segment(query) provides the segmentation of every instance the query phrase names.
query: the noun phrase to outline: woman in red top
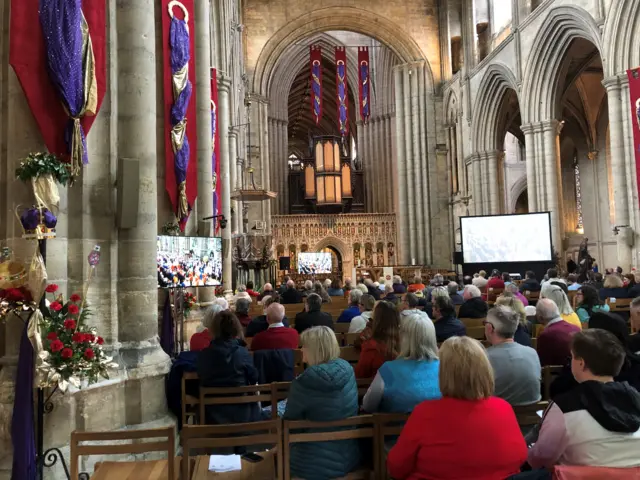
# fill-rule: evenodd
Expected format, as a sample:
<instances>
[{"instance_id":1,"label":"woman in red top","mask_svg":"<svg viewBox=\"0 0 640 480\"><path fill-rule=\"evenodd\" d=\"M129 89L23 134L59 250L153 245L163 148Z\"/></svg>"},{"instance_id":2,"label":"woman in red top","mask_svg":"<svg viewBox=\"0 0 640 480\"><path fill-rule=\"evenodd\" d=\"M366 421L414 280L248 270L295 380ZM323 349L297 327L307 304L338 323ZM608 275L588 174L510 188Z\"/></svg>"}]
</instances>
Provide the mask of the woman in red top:
<instances>
[{"instance_id":1,"label":"woman in red top","mask_svg":"<svg viewBox=\"0 0 640 480\"><path fill-rule=\"evenodd\" d=\"M200 351L208 348L212 340L211 329L213 325L213 320L217 313L224 310L222 306L215 303L206 310L202 321L204 328L203 330L192 335L190 339L190 351Z\"/></svg>"},{"instance_id":2,"label":"woman in red top","mask_svg":"<svg viewBox=\"0 0 640 480\"><path fill-rule=\"evenodd\" d=\"M370 329L366 328L363 332L360 357L358 363L354 368L356 378L373 378L384 362L394 360L398 354L399 346L399 314L392 302L381 301L376 304L373 311Z\"/></svg>"},{"instance_id":3,"label":"woman in red top","mask_svg":"<svg viewBox=\"0 0 640 480\"><path fill-rule=\"evenodd\" d=\"M492 367L480 342L469 337L451 337L444 342L440 350L439 382L443 399L422 402L414 409L397 442L388 455L387 466L390 475L397 480L502 480L519 472L527 457L527 448L511 406L504 400L492 396L494 391L494 380Z\"/></svg>"},{"instance_id":4,"label":"woman in red top","mask_svg":"<svg viewBox=\"0 0 640 480\"><path fill-rule=\"evenodd\" d=\"M408 287L408 292L410 293L421 292L427 287L422 283L422 279L419 277L414 277L411 283Z\"/></svg>"}]
</instances>

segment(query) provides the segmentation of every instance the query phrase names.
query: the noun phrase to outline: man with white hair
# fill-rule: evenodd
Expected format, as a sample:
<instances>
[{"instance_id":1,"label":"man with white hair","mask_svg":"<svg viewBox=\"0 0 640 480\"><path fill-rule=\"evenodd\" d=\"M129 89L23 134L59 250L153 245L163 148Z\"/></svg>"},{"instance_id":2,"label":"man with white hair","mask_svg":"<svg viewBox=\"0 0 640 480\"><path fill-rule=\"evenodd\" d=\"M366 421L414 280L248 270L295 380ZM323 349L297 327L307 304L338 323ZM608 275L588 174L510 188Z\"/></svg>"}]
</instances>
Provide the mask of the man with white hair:
<instances>
[{"instance_id":1,"label":"man with white hair","mask_svg":"<svg viewBox=\"0 0 640 480\"><path fill-rule=\"evenodd\" d=\"M394 275L392 278L392 282L394 293L398 294L402 294L406 293L406 288L404 284L403 283L402 278L398 275Z\"/></svg>"},{"instance_id":2,"label":"man with white hair","mask_svg":"<svg viewBox=\"0 0 640 480\"><path fill-rule=\"evenodd\" d=\"M501 305L497 305L488 312L485 324L485 337L492 346L485 351L494 371L495 385L495 396L502 398L513 406L528 405L538 402L541 398L540 391L541 367L539 357L533 348L521 345L514 341L514 337L519 321L518 316L511 308Z\"/></svg>"},{"instance_id":3,"label":"man with white hair","mask_svg":"<svg viewBox=\"0 0 640 480\"><path fill-rule=\"evenodd\" d=\"M243 284L239 284L237 287L237 292L232 299L232 303L235 304L238 299L243 298L247 299L250 302L254 301L253 300L251 296L247 291L247 287Z\"/></svg>"},{"instance_id":4,"label":"man with white hair","mask_svg":"<svg viewBox=\"0 0 640 480\"><path fill-rule=\"evenodd\" d=\"M300 292L296 289L294 280L288 279L285 292L281 296L281 300L282 304L294 304L301 303L302 301Z\"/></svg>"},{"instance_id":5,"label":"man with white hair","mask_svg":"<svg viewBox=\"0 0 640 480\"><path fill-rule=\"evenodd\" d=\"M273 293L273 287L271 283L265 283L263 287L262 291L259 296L258 299L260 302L266 296L271 296Z\"/></svg>"},{"instance_id":6,"label":"man with white hair","mask_svg":"<svg viewBox=\"0 0 640 480\"><path fill-rule=\"evenodd\" d=\"M332 281L330 278L326 278L323 283L325 290L327 290L331 287Z\"/></svg>"},{"instance_id":7,"label":"man with white hair","mask_svg":"<svg viewBox=\"0 0 640 480\"><path fill-rule=\"evenodd\" d=\"M255 317L249 324L246 329L245 336L247 338L256 336L260 332L267 330L269 325L267 321L266 312L269 306L274 303L279 303L277 293L272 296L267 296L263 298L262 307L263 305L263 314ZM283 324L287 327L289 327L289 323L286 315L282 320Z\"/></svg>"},{"instance_id":8,"label":"man with white hair","mask_svg":"<svg viewBox=\"0 0 640 480\"><path fill-rule=\"evenodd\" d=\"M306 297L311 294L315 293L313 289L313 282L310 280L306 280L304 283L304 289L302 293L302 297Z\"/></svg>"},{"instance_id":9,"label":"man with white hair","mask_svg":"<svg viewBox=\"0 0 640 480\"><path fill-rule=\"evenodd\" d=\"M190 351L200 351L206 349L210 345L212 338L211 334L214 316L220 312L228 309L219 304L215 303L212 305L205 311L202 322L203 326L202 330L192 335L190 339ZM215 300L222 300L227 301L221 298Z\"/></svg>"},{"instance_id":10,"label":"man with white hair","mask_svg":"<svg viewBox=\"0 0 640 480\"><path fill-rule=\"evenodd\" d=\"M484 318L487 316L488 306L486 302L482 299L480 289L474 285L466 285L463 294L464 303L460 307L458 314L458 318Z\"/></svg>"},{"instance_id":11,"label":"man with white hair","mask_svg":"<svg viewBox=\"0 0 640 480\"><path fill-rule=\"evenodd\" d=\"M265 350L288 349L290 350L298 348L299 342L299 334L295 329L285 327L283 320L285 316L285 307L278 303L271 303L265 311L268 325L268 329L259 333L253 338L251 345L251 351Z\"/></svg>"},{"instance_id":12,"label":"man with white hair","mask_svg":"<svg viewBox=\"0 0 640 480\"><path fill-rule=\"evenodd\" d=\"M229 308L229 304L227 300L225 298L221 297L217 297L212 303L212 305L219 305L221 308L221 310L228 310Z\"/></svg>"},{"instance_id":13,"label":"man with white hair","mask_svg":"<svg viewBox=\"0 0 640 480\"><path fill-rule=\"evenodd\" d=\"M350 323L353 318L360 315L359 302L363 294L361 290L355 289L350 291L349 296L349 306L344 310L342 312L338 318L336 323Z\"/></svg>"},{"instance_id":14,"label":"man with white hair","mask_svg":"<svg viewBox=\"0 0 640 480\"><path fill-rule=\"evenodd\" d=\"M447 286L449 296L454 306L457 305L461 305L465 302L462 296L458 294L458 290L459 286L456 282L449 282Z\"/></svg>"},{"instance_id":15,"label":"man with white hair","mask_svg":"<svg viewBox=\"0 0 640 480\"><path fill-rule=\"evenodd\" d=\"M573 335L582 329L565 321L561 317L559 309L555 302L550 299L544 298L539 300L536 306L536 317L539 323L545 325L543 332L539 335L537 343L537 350L540 360L541 366L552 365L565 365L571 356L570 346Z\"/></svg>"},{"instance_id":16,"label":"man with white hair","mask_svg":"<svg viewBox=\"0 0 640 480\"><path fill-rule=\"evenodd\" d=\"M370 279L368 278L364 280L364 284L367 288L367 293L373 296L376 301L381 299L380 298L380 291L376 286L375 288L374 282Z\"/></svg>"}]
</instances>

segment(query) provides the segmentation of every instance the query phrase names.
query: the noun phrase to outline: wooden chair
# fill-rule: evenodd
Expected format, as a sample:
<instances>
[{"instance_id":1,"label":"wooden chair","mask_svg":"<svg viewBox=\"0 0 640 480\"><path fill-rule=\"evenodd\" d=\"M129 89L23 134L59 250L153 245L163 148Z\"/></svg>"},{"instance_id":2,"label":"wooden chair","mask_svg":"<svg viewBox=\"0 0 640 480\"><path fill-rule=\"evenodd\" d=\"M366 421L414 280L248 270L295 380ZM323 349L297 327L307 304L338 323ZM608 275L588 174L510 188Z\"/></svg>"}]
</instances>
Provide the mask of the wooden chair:
<instances>
[{"instance_id":1,"label":"wooden chair","mask_svg":"<svg viewBox=\"0 0 640 480\"><path fill-rule=\"evenodd\" d=\"M92 479L107 480L121 480L137 478L144 478L150 480L177 480L180 469L179 464L180 460L175 458L175 431L173 425L171 427L152 429L99 432L83 432L75 431L71 432L70 453L70 464L71 478L77 479L79 474L79 457L93 455L115 455L138 454L153 452L166 452L167 460L130 462L101 462L97 467ZM101 442L96 445L84 445L83 442ZM140 442L144 439L155 439L149 442ZM132 443L120 443L131 439Z\"/></svg>"},{"instance_id":2,"label":"wooden chair","mask_svg":"<svg viewBox=\"0 0 640 480\"><path fill-rule=\"evenodd\" d=\"M461 306L462 305L455 305L454 308L455 308L455 312L456 316L458 316Z\"/></svg>"},{"instance_id":3,"label":"wooden chair","mask_svg":"<svg viewBox=\"0 0 640 480\"><path fill-rule=\"evenodd\" d=\"M490 305L494 304L498 296L499 296L503 293L504 289L498 288L489 288L487 294L487 303Z\"/></svg>"},{"instance_id":4,"label":"wooden chair","mask_svg":"<svg viewBox=\"0 0 640 480\"><path fill-rule=\"evenodd\" d=\"M537 341L538 339L534 337L534 338L531 339L531 347L536 350L537 350Z\"/></svg>"},{"instance_id":5,"label":"wooden chair","mask_svg":"<svg viewBox=\"0 0 640 480\"><path fill-rule=\"evenodd\" d=\"M350 323L334 323L333 328L334 326L334 332L337 334L347 334L350 326Z\"/></svg>"},{"instance_id":6,"label":"wooden chair","mask_svg":"<svg viewBox=\"0 0 640 480\"><path fill-rule=\"evenodd\" d=\"M475 327L484 327L484 321L486 321L486 318L460 318L459 320L464 324L466 328Z\"/></svg>"},{"instance_id":7,"label":"wooden chair","mask_svg":"<svg viewBox=\"0 0 640 480\"><path fill-rule=\"evenodd\" d=\"M350 473L340 479L345 480L370 479L374 472L379 472L378 457L375 453L377 449L375 415L361 415L337 421L323 422L299 421L284 421L283 426L284 461L284 480L291 480L290 461L291 445L296 443L319 442L335 441L356 439L371 438L374 446L373 465L373 470L364 468ZM301 429L319 429L317 433L294 433Z\"/></svg>"},{"instance_id":8,"label":"wooden chair","mask_svg":"<svg viewBox=\"0 0 640 480\"><path fill-rule=\"evenodd\" d=\"M538 338L544 329L544 325L540 324L535 324L534 327L534 335L532 335L536 338Z\"/></svg>"},{"instance_id":9,"label":"wooden chair","mask_svg":"<svg viewBox=\"0 0 640 480\"><path fill-rule=\"evenodd\" d=\"M394 436L399 436L410 415L407 413L390 413L385 414L376 414L377 434L377 441L373 443L377 446L376 455L378 459L377 463L380 468L377 478L383 480L390 478L386 471L386 460L387 454L385 446L385 437Z\"/></svg>"},{"instance_id":10,"label":"wooden chair","mask_svg":"<svg viewBox=\"0 0 640 480\"><path fill-rule=\"evenodd\" d=\"M541 401L533 404L521 406L512 406L513 409L520 427L527 427L539 424L541 418L537 412L546 410L549 404L549 401Z\"/></svg>"},{"instance_id":11,"label":"wooden chair","mask_svg":"<svg viewBox=\"0 0 640 480\"><path fill-rule=\"evenodd\" d=\"M485 329L484 325L479 327L470 327L466 328L466 335L470 337L480 341L485 340Z\"/></svg>"},{"instance_id":12,"label":"wooden chair","mask_svg":"<svg viewBox=\"0 0 640 480\"><path fill-rule=\"evenodd\" d=\"M246 348L249 350L251 350L251 346L253 338L254 337L248 337L244 339L244 340L246 344Z\"/></svg>"},{"instance_id":13,"label":"wooden chair","mask_svg":"<svg viewBox=\"0 0 640 480\"><path fill-rule=\"evenodd\" d=\"M181 381L181 398L182 420L182 424L184 425L188 424L189 418L193 418L195 424L197 421L199 398L186 394L186 387L187 381L198 381L199 379L196 372L184 372Z\"/></svg>"},{"instance_id":14,"label":"wooden chair","mask_svg":"<svg viewBox=\"0 0 640 480\"><path fill-rule=\"evenodd\" d=\"M550 390L551 384L556 377L562 372L564 366L546 366L542 368L542 383L543 387L542 396L542 400L550 400Z\"/></svg>"},{"instance_id":15,"label":"wooden chair","mask_svg":"<svg viewBox=\"0 0 640 480\"><path fill-rule=\"evenodd\" d=\"M272 418L277 420L277 403L288 398L289 393L291 386L291 382L273 382L271 385L270 396L271 394L271 400Z\"/></svg>"},{"instance_id":16,"label":"wooden chair","mask_svg":"<svg viewBox=\"0 0 640 480\"><path fill-rule=\"evenodd\" d=\"M204 426L185 426L181 432L184 461L182 465L182 479L191 479L190 462L190 457L192 449L206 449L232 447L264 445L274 445L275 448L261 454L266 460L262 462L252 463L242 460L242 471L240 475L232 477L247 479L283 478L283 465L282 422L279 418L275 420L236 424ZM203 455L196 458L193 478L209 478L208 469L209 455ZM275 470L273 466L274 456L276 461ZM226 474L213 474L222 476Z\"/></svg>"},{"instance_id":17,"label":"wooden chair","mask_svg":"<svg viewBox=\"0 0 640 480\"><path fill-rule=\"evenodd\" d=\"M199 391L199 405L200 423L206 426L205 406L211 405L248 404L260 402L266 402L271 403L271 386L267 384L261 385L253 385L238 387L204 387L201 385Z\"/></svg>"},{"instance_id":18,"label":"wooden chair","mask_svg":"<svg viewBox=\"0 0 640 480\"><path fill-rule=\"evenodd\" d=\"M366 379L356 379L358 390L358 394L359 402L361 405L361 401L364 396L367 392L373 380L373 378L368 378Z\"/></svg>"},{"instance_id":19,"label":"wooden chair","mask_svg":"<svg viewBox=\"0 0 640 480\"><path fill-rule=\"evenodd\" d=\"M338 342L339 346L344 346L345 338L345 334L341 333L336 333L335 335Z\"/></svg>"},{"instance_id":20,"label":"wooden chair","mask_svg":"<svg viewBox=\"0 0 640 480\"><path fill-rule=\"evenodd\" d=\"M359 337L360 337L361 333L357 332L359 333L348 333L344 334L344 346L353 346Z\"/></svg>"},{"instance_id":21,"label":"wooden chair","mask_svg":"<svg viewBox=\"0 0 640 480\"><path fill-rule=\"evenodd\" d=\"M352 364L358 363L360 356L360 352L356 348L352 346L342 347L340 350L340 358L341 358Z\"/></svg>"},{"instance_id":22,"label":"wooden chair","mask_svg":"<svg viewBox=\"0 0 640 480\"><path fill-rule=\"evenodd\" d=\"M301 349L297 349L293 351L294 353L294 375L297 376L303 373L305 368L304 366L302 350Z\"/></svg>"},{"instance_id":23,"label":"wooden chair","mask_svg":"<svg viewBox=\"0 0 640 480\"><path fill-rule=\"evenodd\" d=\"M630 312L630 306L632 299L628 299L610 297L606 299L606 304L609 305L610 311L611 313Z\"/></svg>"},{"instance_id":24,"label":"wooden chair","mask_svg":"<svg viewBox=\"0 0 640 480\"><path fill-rule=\"evenodd\" d=\"M524 293L525 298L527 299L530 305L537 303L540 297L540 292L532 292L527 290Z\"/></svg>"}]
</instances>

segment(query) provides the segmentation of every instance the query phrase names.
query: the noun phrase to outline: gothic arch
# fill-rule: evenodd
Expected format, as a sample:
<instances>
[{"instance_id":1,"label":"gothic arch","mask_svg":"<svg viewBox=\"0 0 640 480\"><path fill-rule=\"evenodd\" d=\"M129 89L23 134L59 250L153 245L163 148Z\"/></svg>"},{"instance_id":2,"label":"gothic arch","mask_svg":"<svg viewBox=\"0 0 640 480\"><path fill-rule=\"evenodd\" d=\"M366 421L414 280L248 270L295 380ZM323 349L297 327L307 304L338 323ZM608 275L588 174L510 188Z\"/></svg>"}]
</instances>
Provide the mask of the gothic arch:
<instances>
[{"instance_id":1,"label":"gothic arch","mask_svg":"<svg viewBox=\"0 0 640 480\"><path fill-rule=\"evenodd\" d=\"M527 177L525 172L516 182L512 185L510 193L510 203L509 207L510 209L508 213L512 213L515 212L517 201L520 196L527 188Z\"/></svg>"},{"instance_id":2,"label":"gothic arch","mask_svg":"<svg viewBox=\"0 0 640 480\"><path fill-rule=\"evenodd\" d=\"M476 98L472 123L472 139L473 151L484 152L497 150L498 144L498 120L504 96L510 89L516 92L520 104L519 92L515 76L507 66L501 63L493 63L487 68L480 85Z\"/></svg>"},{"instance_id":3,"label":"gothic arch","mask_svg":"<svg viewBox=\"0 0 640 480\"><path fill-rule=\"evenodd\" d=\"M604 25L603 41L604 49L603 56L606 61L604 68L605 78L622 73L627 69L640 65L640 21L640 3L636 0L617 0L612 3Z\"/></svg>"},{"instance_id":4,"label":"gothic arch","mask_svg":"<svg viewBox=\"0 0 640 480\"><path fill-rule=\"evenodd\" d=\"M543 21L543 25L532 45L525 72L522 90L528 94L523 98L522 111L523 123L531 123L560 118L561 112L560 99L561 95L558 87L559 81L568 65L565 61L565 54L574 39L581 38L590 41L596 48L602 57L603 48L599 28L592 16L581 7L566 5L551 9Z\"/></svg>"},{"instance_id":5,"label":"gothic arch","mask_svg":"<svg viewBox=\"0 0 640 480\"><path fill-rule=\"evenodd\" d=\"M314 247L314 251L317 252L323 249L328 247L332 247L338 251L342 257L344 263L345 258L350 258L352 255L349 247L341 240L334 236L330 236L324 238L317 243Z\"/></svg>"},{"instance_id":6,"label":"gothic arch","mask_svg":"<svg viewBox=\"0 0 640 480\"><path fill-rule=\"evenodd\" d=\"M445 99L444 103L445 107L444 113L445 123L452 124L456 122L460 109L460 105L456 93L453 89L449 89L445 95Z\"/></svg>"},{"instance_id":7,"label":"gothic arch","mask_svg":"<svg viewBox=\"0 0 640 480\"><path fill-rule=\"evenodd\" d=\"M338 6L318 9L301 16L290 22L273 35L265 44L258 58L254 73L252 88L254 92L268 98L270 89L276 68L283 54L289 46L305 38L317 33L335 30L343 30L352 31L366 35L376 39L390 48L400 59L404 63L426 59L416 42L399 25L371 12L353 7ZM427 61L430 85L433 90L433 74Z\"/></svg>"}]
</instances>

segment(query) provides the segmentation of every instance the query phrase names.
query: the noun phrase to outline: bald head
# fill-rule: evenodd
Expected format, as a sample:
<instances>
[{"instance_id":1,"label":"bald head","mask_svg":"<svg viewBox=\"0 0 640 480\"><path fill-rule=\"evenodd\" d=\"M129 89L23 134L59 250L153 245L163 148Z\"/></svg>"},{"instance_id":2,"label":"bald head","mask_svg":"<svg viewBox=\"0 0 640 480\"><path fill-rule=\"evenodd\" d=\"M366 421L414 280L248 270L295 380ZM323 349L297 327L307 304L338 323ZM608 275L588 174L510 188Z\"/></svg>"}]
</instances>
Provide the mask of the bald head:
<instances>
[{"instance_id":1,"label":"bald head","mask_svg":"<svg viewBox=\"0 0 640 480\"><path fill-rule=\"evenodd\" d=\"M284 306L278 303L271 303L267 308L265 312L268 324L282 323L285 314L285 310Z\"/></svg>"},{"instance_id":2,"label":"bald head","mask_svg":"<svg viewBox=\"0 0 640 480\"><path fill-rule=\"evenodd\" d=\"M553 300L546 298L538 300L536 307L536 316L539 322L546 325L551 321L555 319L560 317L559 309L557 305Z\"/></svg>"}]
</instances>

